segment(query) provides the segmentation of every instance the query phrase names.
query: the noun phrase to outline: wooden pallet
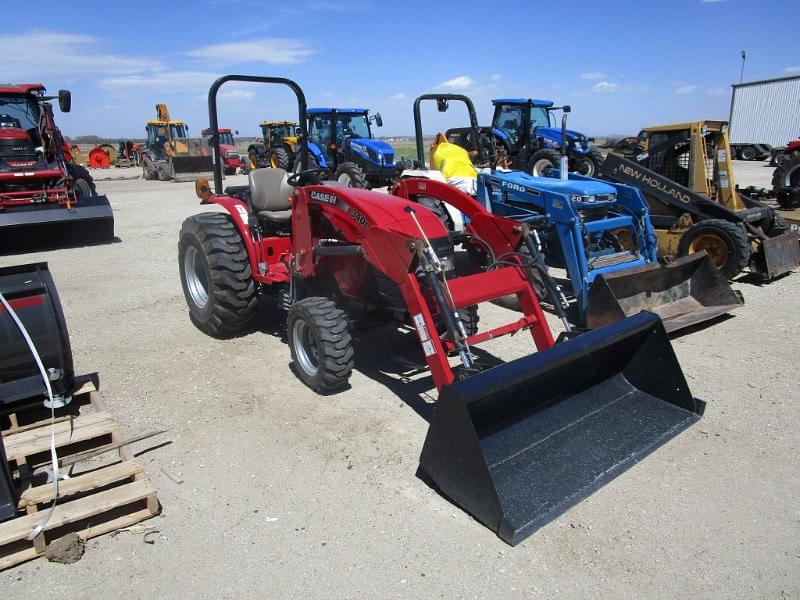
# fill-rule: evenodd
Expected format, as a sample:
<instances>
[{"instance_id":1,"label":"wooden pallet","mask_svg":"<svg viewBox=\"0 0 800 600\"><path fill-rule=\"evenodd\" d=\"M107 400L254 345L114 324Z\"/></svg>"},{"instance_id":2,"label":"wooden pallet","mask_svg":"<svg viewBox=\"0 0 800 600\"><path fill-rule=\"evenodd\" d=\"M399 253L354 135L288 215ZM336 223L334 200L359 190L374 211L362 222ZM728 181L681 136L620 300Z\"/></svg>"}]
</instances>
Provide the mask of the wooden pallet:
<instances>
[{"instance_id":1,"label":"wooden pallet","mask_svg":"<svg viewBox=\"0 0 800 600\"><path fill-rule=\"evenodd\" d=\"M133 457L131 449L127 446L120 447L86 463L78 463L69 478L60 482L57 505L44 530L32 540L26 539L49 509L53 496L53 483L47 483L45 469L50 462L51 417L42 418L41 401L4 416L3 441L12 476L17 483L24 482L25 488L18 500L18 516L0 524L0 570L40 556L45 552L48 543L70 532L77 532L84 540L128 526L158 514L160 507L155 490ZM81 387L68 407L59 411L55 426L55 439L59 458L63 460L79 452L97 449L123 441L121 431L109 414L96 387L96 378L84 378Z\"/></svg>"}]
</instances>

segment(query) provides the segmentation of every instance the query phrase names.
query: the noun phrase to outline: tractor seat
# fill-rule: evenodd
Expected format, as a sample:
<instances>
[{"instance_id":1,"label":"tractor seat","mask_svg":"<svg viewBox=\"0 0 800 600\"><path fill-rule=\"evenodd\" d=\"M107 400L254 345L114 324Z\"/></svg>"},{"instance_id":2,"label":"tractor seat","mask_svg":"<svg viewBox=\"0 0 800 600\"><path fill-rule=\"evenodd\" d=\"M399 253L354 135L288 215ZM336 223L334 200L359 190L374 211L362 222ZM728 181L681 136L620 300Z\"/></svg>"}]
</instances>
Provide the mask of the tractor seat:
<instances>
[{"instance_id":1,"label":"tractor seat","mask_svg":"<svg viewBox=\"0 0 800 600\"><path fill-rule=\"evenodd\" d=\"M291 221L291 206L289 200L293 192L293 187L287 183L288 175L285 170L274 168L262 168L249 171L249 185L251 202L259 217L272 222L285 223Z\"/></svg>"}]
</instances>

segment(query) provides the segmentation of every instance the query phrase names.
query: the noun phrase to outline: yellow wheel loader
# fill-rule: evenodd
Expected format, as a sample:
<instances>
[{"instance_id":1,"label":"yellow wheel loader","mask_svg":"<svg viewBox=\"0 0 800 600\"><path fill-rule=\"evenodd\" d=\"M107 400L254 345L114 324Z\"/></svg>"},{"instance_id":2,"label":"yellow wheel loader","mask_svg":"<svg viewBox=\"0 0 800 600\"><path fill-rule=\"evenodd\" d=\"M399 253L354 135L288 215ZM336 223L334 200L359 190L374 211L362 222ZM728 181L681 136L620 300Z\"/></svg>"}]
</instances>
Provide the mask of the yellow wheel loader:
<instances>
[{"instance_id":1,"label":"yellow wheel loader","mask_svg":"<svg viewBox=\"0 0 800 600\"><path fill-rule=\"evenodd\" d=\"M213 162L210 147L202 140L188 138L188 125L181 120L171 119L166 104L156 104L157 118L146 123L147 138L141 158L144 179L149 180L195 181L199 177L211 177L213 173Z\"/></svg>"},{"instance_id":2,"label":"yellow wheel loader","mask_svg":"<svg viewBox=\"0 0 800 600\"><path fill-rule=\"evenodd\" d=\"M733 278L746 268L768 280L785 273L800 265L800 246L795 235L789 232L786 224L771 207L737 191L733 171L726 122L706 120L644 128L639 135L637 144L628 148L623 154L610 153L602 170L602 178L635 186L643 192L649 204L652 222L658 238L658 254L663 257L684 256L704 250L726 277Z\"/></svg>"},{"instance_id":3,"label":"yellow wheel loader","mask_svg":"<svg viewBox=\"0 0 800 600\"><path fill-rule=\"evenodd\" d=\"M279 168L289 171L293 169L295 156L297 151L298 138L296 134L297 123L292 121L265 121L260 124L264 142L257 142L248 147L248 155L249 165L251 170L264 167Z\"/></svg>"}]
</instances>

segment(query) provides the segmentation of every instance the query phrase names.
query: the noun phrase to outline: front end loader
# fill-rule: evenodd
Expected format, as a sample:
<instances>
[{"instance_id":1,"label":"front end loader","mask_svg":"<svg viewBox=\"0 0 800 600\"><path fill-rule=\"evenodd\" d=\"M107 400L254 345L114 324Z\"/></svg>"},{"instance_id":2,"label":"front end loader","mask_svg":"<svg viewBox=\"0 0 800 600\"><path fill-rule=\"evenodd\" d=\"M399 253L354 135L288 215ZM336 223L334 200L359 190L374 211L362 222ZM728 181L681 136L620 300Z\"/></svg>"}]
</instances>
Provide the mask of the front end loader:
<instances>
[{"instance_id":1,"label":"front end loader","mask_svg":"<svg viewBox=\"0 0 800 600\"><path fill-rule=\"evenodd\" d=\"M738 191L734 176L726 123L722 121L698 121L646 128L638 135L639 145L624 155L609 153L601 171L603 178L637 187L642 191L649 205L652 219L658 238L659 256L668 257L685 256L704 250L726 278L733 279L746 268L766 281L787 273L800 265L800 247L796 237L772 208Z\"/></svg>"},{"instance_id":2,"label":"front end loader","mask_svg":"<svg viewBox=\"0 0 800 600\"><path fill-rule=\"evenodd\" d=\"M45 86L39 84L0 85L0 253L15 253L38 249L112 242L114 238L114 220L112 210L107 197L97 194L92 178L85 168L71 161L68 147L55 123L50 101L57 98L62 112L70 111L71 97L69 91L61 90L58 96L45 96Z\"/></svg>"},{"instance_id":3,"label":"front end loader","mask_svg":"<svg viewBox=\"0 0 800 600\"><path fill-rule=\"evenodd\" d=\"M308 169L305 95L295 82L282 78L230 75L218 79L208 92L211 134L217 129L217 91L228 81L287 85L296 94L302 134L298 173L269 168L250 171L248 185L222 189L222 174L216 165L213 188L203 179L196 184L199 198L224 210L192 216L183 223L178 250L180 275L192 322L210 335L228 337L247 329L259 309L258 296L272 296L274 306L287 311L287 338L296 375L318 393L332 393L347 387L356 350L349 330L393 322L415 333L439 396L421 456L420 470L441 492L511 544L515 544L598 489L699 419L705 403L692 397L659 317L644 312L576 337L569 335L556 344L534 290L535 268L520 249L535 257L537 250L528 226L490 213L463 193L446 199L469 218L465 232L455 235L482 245L494 259L485 271L461 275L453 263L454 238L434 212L408 199L319 181L320 169ZM527 331L538 352L497 366L485 363L470 349L484 341ZM478 305L510 294L516 297L522 312L507 323L478 328ZM406 179L398 185L425 186L428 180Z\"/></svg>"},{"instance_id":4,"label":"front end loader","mask_svg":"<svg viewBox=\"0 0 800 600\"><path fill-rule=\"evenodd\" d=\"M157 119L148 121L145 128L147 135L144 152L141 157L144 180L158 180L179 182L194 181L199 177L210 177L213 171L213 161L209 147L204 140L192 139L188 138L188 127L183 121L171 119L166 104L156 104Z\"/></svg>"},{"instance_id":5,"label":"front end loader","mask_svg":"<svg viewBox=\"0 0 800 600\"><path fill-rule=\"evenodd\" d=\"M572 321L582 327L595 328L643 310L654 312L660 316L668 333L724 315L743 303L742 298L714 268L708 257L700 255L667 264L657 261L656 238L650 219L648 206L638 189L567 172L566 144L562 144L562 170L548 170L555 177L535 177L524 172L485 169L477 175L477 201L493 214L513 219L532 227L547 266L565 269L571 298ZM446 222L469 221L462 216L455 220L452 209L445 213L441 206L451 206L455 189L435 180L417 188L406 185L395 189L394 193L404 195L436 210L447 217ZM428 94L417 98L414 107L415 129L417 133L418 161L422 160L422 130L420 122L420 101L435 100L440 110L446 109L449 102L460 101L466 105L471 124L469 131L480 139L474 108L468 97L449 94ZM490 145L476 153L476 160L493 164L488 155L494 150ZM559 294L546 297L556 308L567 299ZM565 117L562 121L562 132L566 131Z\"/></svg>"}]
</instances>

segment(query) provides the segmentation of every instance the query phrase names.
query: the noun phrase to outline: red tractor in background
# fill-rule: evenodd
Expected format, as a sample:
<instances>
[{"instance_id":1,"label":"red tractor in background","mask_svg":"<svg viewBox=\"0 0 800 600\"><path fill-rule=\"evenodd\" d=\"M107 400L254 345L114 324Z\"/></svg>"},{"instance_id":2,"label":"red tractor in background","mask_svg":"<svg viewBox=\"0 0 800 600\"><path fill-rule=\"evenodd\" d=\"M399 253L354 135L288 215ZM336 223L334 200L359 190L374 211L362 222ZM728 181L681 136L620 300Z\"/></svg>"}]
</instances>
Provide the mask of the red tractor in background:
<instances>
[{"instance_id":1,"label":"red tractor in background","mask_svg":"<svg viewBox=\"0 0 800 600\"><path fill-rule=\"evenodd\" d=\"M347 388L356 352L352 333L390 325L416 337L438 393L420 463L422 474L448 497L513 545L586 497L699 419L705 403L692 397L659 317L645 312L579 335L566 335L556 344L535 292L534 282L542 279L554 298L557 294L529 225L491 214L472 197L442 183L424 179L402 179L390 195L319 180L321 169L309 169L306 100L301 88L289 79L238 75L220 77L209 90L210 146L220 155L216 99L219 88L229 81L288 85L297 96L300 134L299 162L293 175L277 167L250 170L248 185L222 188L221 163L214 164L214 192L203 178L195 186L201 201L223 210L192 215L183 222L178 245L179 273L191 320L209 335L230 339L249 329L260 309L287 311L286 334L296 376L315 392L327 394ZM506 363L473 348L478 344L527 330L538 351ZM478 328L478 305L510 295L517 297L522 312L505 312L508 322ZM421 203L428 192L462 212L470 219L464 232L449 232L438 216ZM466 244L479 244L489 258L482 268L461 269L455 261L455 247ZM260 369L266 382L284 374ZM259 370L258 356L250 364Z\"/></svg>"},{"instance_id":2,"label":"red tractor in background","mask_svg":"<svg viewBox=\"0 0 800 600\"><path fill-rule=\"evenodd\" d=\"M67 144L55 123L50 100L57 99L62 112L69 112L71 105L71 93L62 89L57 96L47 96L43 84L0 85L0 253L19 252L36 248L108 242L114 240L114 219L108 199L97 194L92 177L85 168L73 162Z\"/></svg>"},{"instance_id":3,"label":"red tractor in background","mask_svg":"<svg viewBox=\"0 0 800 600\"><path fill-rule=\"evenodd\" d=\"M225 175L234 175L240 167L243 168L244 164L238 151L233 135L240 133L227 128L219 128L219 152L223 159L223 171ZM210 138L211 130L208 127L200 132L204 138Z\"/></svg>"}]
</instances>

